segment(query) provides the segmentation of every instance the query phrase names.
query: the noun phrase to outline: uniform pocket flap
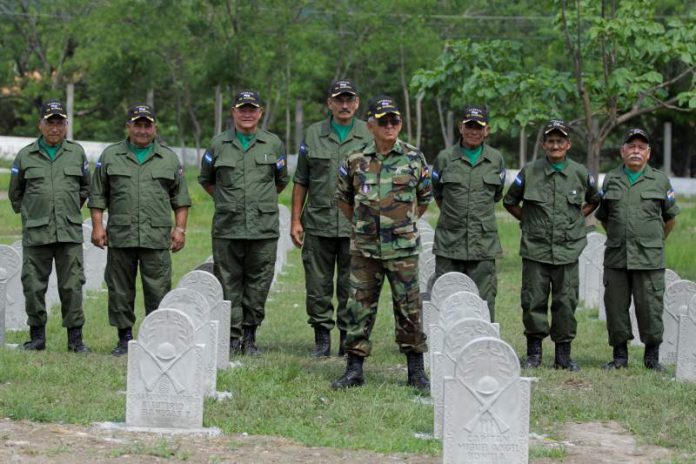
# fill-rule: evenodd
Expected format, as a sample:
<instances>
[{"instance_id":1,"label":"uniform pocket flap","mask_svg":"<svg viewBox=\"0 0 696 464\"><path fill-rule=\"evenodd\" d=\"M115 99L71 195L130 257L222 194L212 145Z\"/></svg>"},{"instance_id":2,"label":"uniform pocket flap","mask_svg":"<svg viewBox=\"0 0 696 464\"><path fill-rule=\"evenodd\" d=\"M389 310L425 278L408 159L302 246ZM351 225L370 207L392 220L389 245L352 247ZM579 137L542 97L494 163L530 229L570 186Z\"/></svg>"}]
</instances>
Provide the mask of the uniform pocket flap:
<instances>
[{"instance_id":1,"label":"uniform pocket flap","mask_svg":"<svg viewBox=\"0 0 696 464\"><path fill-rule=\"evenodd\" d=\"M528 189L530 188L524 190L523 200L526 201L538 202L542 202L546 201L547 197L547 192L534 189Z\"/></svg>"},{"instance_id":2,"label":"uniform pocket flap","mask_svg":"<svg viewBox=\"0 0 696 464\"><path fill-rule=\"evenodd\" d=\"M172 225L172 219L169 217L151 217L150 219L150 223L152 227L171 227Z\"/></svg>"},{"instance_id":3,"label":"uniform pocket flap","mask_svg":"<svg viewBox=\"0 0 696 464\"><path fill-rule=\"evenodd\" d=\"M174 172L170 171L159 170L157 171L153 171L152 174L152 178L155 179L159 179L174 180L175 177Z\"/></svg>"},{"instance_id":4,"label":"uniform pocket flap","mask_svg":"<svg viewBox=\"0 0 696 464\"><path fill-rule=\"evenodd\" d=\"M79 215L68 215L67 218L69 222L73 224L77 224L81 225L82 223L82 217Z\"/></svg>"},{"instance_id":5,"label":"uniform pocket flap","mask_svg":"<svg viewBox=\"0 0 696 464\"><path fill-rule=\"evenodd\" d=\"M581 194L577 193L571 193L567 195L567 199L570 204L581 205L583 201L583 198Z\"/></svg>"},{"instance_id":6,"label":"uniform pocket flap","mask_svg":"<svg viewBox=\"0 0 696 464\"><path fill-rule=\"evenodd\" d=\"M313 198L312 201L307 204L307 207L311 209L319 209L328 208L332 207L333 198L326 196L328 197Z\"/></svg>"},{"instance_id":7,"label":"uniform pocket flap","mask_svg":"<svg viewBox=\"0 0 696 464\"><path fill-rule=\"evenodd\" d=\"M276 160L276 156L272 154L264 153L259 153L255 154L254 159L257 164L265 164L263 165L271 164L275 164Z\"/></svg>"},{"instance_id":8,"label":"uniform pocket flap","mask_svg":"<svg viewBox=\"0 0 696 464\"><path fill-rule=\"evenodd\" d=\"M394 197L396 201L406 202L410 202L414 201L415 196L415 192L398 192L400 193L395 193Z\"/></svg>"},{"instance_id":9,"label":"uniform pocket flap","mask_svg":"<svg viewBox=\"0 0 696 464\"><path fill-rule=\"evenodd\" d=\"M27 219L25 223L25 227L28 228L44 226L48 224L50 220L50 216L46 216L46 217Z\"/></svg>"},{"instance_id":10,"label":"uniform pocket flap","mask_svg":"<svg viewBox=\"0 0 696 464\"><path fill-rule=\"evenodd\" d=\"M500 185L502 184L502 180L499 174L495 173L489 173L483 176L483 182L490 185Z\"/></svg>"},{"instance_id":11,"label":"uniform pocket flap","mask_svg":"<svg viewBox=\"0 0 696 464\"><path fill-rule=\"evenodd\" d=\"M219 158L215 161L215 167L218 168L224 167L225 168L235 168L238 161L234 160L227 160Z\"/></svg>"},{"instance_id":12,"label":"uniform pocket flap","mask_svg":"<svg viewBox=\"0 0 696 464\"><path fill-rule=\"evenodd\" d=\"M642 199L663 200L666 198L666 194L661 192L649 191L641 193L641 197Z\"/></svg>"},{"instance_id":13,"label":"uniform pocket flap","mask_svg":"<svg viewBox=\"0 0 696 464\"><path fill-rule=\"evenodd\" d=\"M607 238L605 245L608 248L617 248L621 246L623 242L620 238Z\"/></svg>"},{"instance_id":14,"label":"uniform pocket flap","mask_svg":"<svg viewBox=\"0 0 696 464\"><path fill-rule=\"evenodd\" d=\"M64 174L70 176L82 176L83 174L82 168L77 166L71 166L69 167L65 167L64 170Z\"/></svg>"},{"instance_id":15,"label":"uniform pocket flap","mask_svg":"<svg viewBox=\"0 0 696 464\"><path fill-rule=\"evenodd\" d=\"M409 185L412 181L413 180L412 176L408 175L401 175L397 176L392 177L392 184L397 185Z\"/></svg>"},{"instance_id":16,"label":"uniform pocket flap","mask_svg":"<svg viewBox=\"0 0 696 464\"><path fill-rule=\"evenodd\" d=\"M278 206L274 203L259 203L258 206L258 210L263 213L274 213L278 211Z\"/></svg>"},{"instance_id":17,"label":"uniform pocket flap","mask_svg":"<svg viewBox=\"0 0 696 464\"><path fill-rule=\"evenodd\" d=\"M617 190L610 190L605 192L604 193L602 197L602 198L606 200L620 200L622 197L622 192L621 192Z\"/></svg>"},{"instance_id":18,"label":"uniform pocket flap","mask_svg":"<svg viewBox=\"0 0 696 464\"><path fill-rule=\"evenodd\" d=\"M29 168L25 171L24 178L27 179L43 178L47 176L47 169L43 168Z\"/></svg>"},{"instance_id":19,"label":"uniform pocket flap","mask_svg":"<svg viewBox=\"0 0 696 464\"><path fill-rule=\"evenodd\" d=\"M485 221L481 223L482 230L485 231L496 231L497 229L497 225L495 221Z\"/></svg>"},{"instance_id":20,"label":"uniform pocket flap","mask_svg":"<svg viewBox=\"0 0 696 464\"><path fill-rule=\"evenodd\" d=\"M640 245L645 248L663 248L664 246L664 241L660 238L644 238L640 239Z\"/></svg>"},{"instance_id":21,"label":"uniform pocket flap","mask_svg":"<svg viewBox=\"0 0 696 464\"><path fill-rule=\"evenodd\" d=\"M111 214L108 218L109 225L113 225L117 226L124 225L131 225L131 218L130 214Z\"/></svg>"},{"instance_id":22,"label":"uniform pocket flap","mask_svg":"<svg viewBox=\"0 0 696 464\"><path fill-rule=\"evenodd\" d=\"M413 233L416 231L416 224L409 224L404 226L398 227L393 229L393 234L395 235L399 235Z\"/></svg>"},{"instance_id":23,"label":"uniform pocket flap","mask_svg":"<svg viewBox=\"0 0 696 464\"><path fill-rule=\"evenodd\" d=\"M586 231L584 225L582 226L584 227L573 227L566 231L566 238L570 240L578 240L582 239L586 237Z\"/></svg>"},{"instance_id":24,"label":"uniform pocket flap","mask_svg":"<svg viewBox=\"0 0 696 464\"><path fill-rule=\"evenodd\" d=\"M126 176L130 177L132 175L130 169L126 167L124 167L109 165L107 168L107 174L109 175L120 176Z\"/></svg>"},{"instance_id":25,"label":"uniform pocket flap","mask_svg":"<svg viewBox=\"0 0 696 464\"><path fill-rule=\"evenodd\" d=\"M315 151L310 151L308 158L316 159L321 160L323 161L332 159L333 155L332 153L328 151L317 150Z\"/></svg>"}]
</instances>

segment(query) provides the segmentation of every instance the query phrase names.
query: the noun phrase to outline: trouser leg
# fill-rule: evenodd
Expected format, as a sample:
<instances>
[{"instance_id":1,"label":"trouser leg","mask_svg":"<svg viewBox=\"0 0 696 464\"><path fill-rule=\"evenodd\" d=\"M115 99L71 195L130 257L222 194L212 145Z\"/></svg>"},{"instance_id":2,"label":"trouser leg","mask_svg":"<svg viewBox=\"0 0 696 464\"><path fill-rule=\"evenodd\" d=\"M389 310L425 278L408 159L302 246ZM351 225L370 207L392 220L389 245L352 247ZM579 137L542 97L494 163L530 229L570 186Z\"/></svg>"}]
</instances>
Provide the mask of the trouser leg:
<instances>
[{"instance_id":1,"label":"trouser leg","mask_svg":"<svg viewBox=\"0 0 696 464\"><path fill-rule=\"evenodd\" d=\"M606 311L608 338L609 345L615 347L624 344L633 339L632 329L630 320L629 309L631 298L632 286L631 271L624 269L604 268L603 281L605 287L604 300Z\"/></svg>"},{"instance_id":2,"label":"trouser leg","mask_svg":"<svg viewBox=\"0 0 696 464\"><path fill-rule=\"evenodd\" d=\"M272 239L254 240L247 240L247 251L244 256L244 289L242 299L243 319L242 326L259 326L265 318L265 305L272 282L274 273L277 247L277 238Z\"/></svg>"},{"instance_id":3,"label":"trouser leg","mask_svg":"<svg viewBox=\"0 0 696 464\"><path fill-rule=\"evenodd\" d=\"M345 331L348 325L348 316L347 305L349 297L350 287L350 263L351 259L350 250L350 238L342 238L335 239L337 243L337 257L336 264L337 268L336 287L337 306L336 317L336 324L341 331Z\"/></svg>"},{"instance_id":4,"label":"trouser leg","mask_svg":"<svg viewBox=\"0 0 696 464\"><path fill-rule=\"evenodd\" d=\"M62 243L54 245L58 292L60 297L63 327L70 328L82 327L85 323L83 308L83 297L82 288L85 282L82 244L78 243Z\"/></svg>"},{"instance_id":5,"label":"trouser leg","mask_svg":"<svg viewBox=\"0 0 696 464\"><path fill-rule=\"evenodd\" d=\"M575 338L577 330L577 324L575 315L578 299L579 278L578 263L576 262L564 265L549 266L549 275L551 282L552 295L551 300L551 315L552 319L550 331L551 339L556 343L569 343Z\"/></svg>"},{"instance_id":6,"label":"trouser leg","mask_svg":"<svg viewBox=\"0 0 696 464\"><path fill-rule=\"evenodd\" d=\"M108 247L107 256L107 263L105 271L105 279L108 290L108 312L110 325L122 329L131 328L134 324L136 319L134 306L135 300L135 281L137 272L138 258L137 248L118 248Z\"/></svg>"},{"instance_id":7,"label":"trouser leg","mask_svg":"<svg viewBox=\"0 0 696 464\"><path fill-rule=\"evenodd\" d=\"M631 271L631 277L635 306L641 341L646 345L660 345L663 340L663 333L664 329L662 317L664 304L663 301L665 286L664 279L664 270L660 269L658 270L649 270Z\"/></svg>"},{"instance_id":8,"label":"trouser leg","mask_svg":"<svg viewBox=\"0 0 696 464\"><path fill-rule=\"evenodd\" d=\"M369 356L371 351L370 337L376 318L378 307L379 298L384 279L384 271L381 260L351 255L350 296L348 304L349 324L345 344L347 353L363 357Z\"/></svg>"},{"instance_id":9,"label":"trouser leg","mask_svg":"<svg viewBox=\"0 0 696 464\"><path fill-rule=\"evenodd\" d=\"M418 256L410 256L412 257L394 259L383 261L386 275L391 287L395 322L395 338L401 353L423 353L428 350L425 335L423 331L421 316L421 304L418 277Z\"/></svg>"},{"instance_id":10,"label":"trouser leg","mask_svg":"<svg viewBox=\"0 0 696 464\"><path fill-rule=\"evenodd\" d=\"M230 327L230 339L241 339L242 335L242 299L244 284L244 277L243 270L245 250L242 241L237 241L230 239L213 238L214 273L222 285L223 289L224 298L230 301L231 310Z\"/></svg>"},{"instance_id":11,"label":"trouser leg","mask_svg":"<svg viewBox=\"0 0 696 464\"><path fill-rule=\"evenodd\" d=\"M153 249L147 249L139 248L140 271L143 290L145 313L149 314L159 307L160 302L171 289L171 256L169 250Z\"/></svg>"},{"instance_id":12,"label":"trouser leg","mask_svg":"<svg viewBox=\"0 0 696 464\"><path fill-rule=\"evenodd\" d=\"M548 319L548 305L550 289L550 277L545 265L539 262L525 259L523 259L521 299L523 314L523 322L525 329L525 335L529 338L537 338L542 339L549 335L550 331Z\"/></svg>"},{"instance_id":13,"label":"trouser leg","mask_svg":"<svg viewBox=\"0 0 696 464\"><path fill-rule=\"evenodd\" d=\"M326 329L330 330L334 327L332 298L333 300L334 271L336 264L336 244L334 239L307 234L306 233L302 250L302 256L305 274L306 302L306 309L308 317L308 324L314 327L320 326Z\"/></svg>"},{"instance_id":14,"label":"trouser leg","mask_svg":"<svg viewBox=\"0 0 696 464\"><path fill-rule=\"evenodd\" d=\"M27 314L27 324L31 327L46 326L47 316L45 301L45 297L48 286L48 282L51 270L54 253L52 245L42 245L40 246L27 246L23 247L23 261L21 278L25 300L25 310Z\"/></svg>"}]
</instances>

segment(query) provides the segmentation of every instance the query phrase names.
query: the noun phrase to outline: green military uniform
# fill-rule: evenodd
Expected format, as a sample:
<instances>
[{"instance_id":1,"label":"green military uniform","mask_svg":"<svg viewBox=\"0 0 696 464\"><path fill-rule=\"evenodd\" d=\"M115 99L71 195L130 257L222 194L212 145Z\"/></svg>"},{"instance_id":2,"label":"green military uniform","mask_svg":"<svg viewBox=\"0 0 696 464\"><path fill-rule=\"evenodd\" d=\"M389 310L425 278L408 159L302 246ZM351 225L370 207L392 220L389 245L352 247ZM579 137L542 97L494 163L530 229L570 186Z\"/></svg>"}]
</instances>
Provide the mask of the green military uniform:
<instances>
[{"instance_id":1,"label":"green military uniform","mask_svg":"<svg viewBox=\"0 0 696 464\"><path fill-rule=\"evenodd\" d=\"M633 338L629 314L629 305L633 294L641 341L648 345L658 345L662 342L663 330L662 312L663 308L665 258L664 253L664 223L677 215L679 211L669 179L664 173L646 165L642 175L632 186L621 166L607 173L604 181L602 199L595 217L607 225L607 237L604 264L605 305L607 314L607 326L610 346L615 346L625 343Z\"/></svg>"},{"instance_id":2,"label":"green military uniform","mask_svg":"<svg viewBox=\"0 0 696 464\"><path fill-rule=\"evenodd\" d=\"M369 356L371 350L370 335L375 321L381 287L386 276L391 286L396 329L396 341L402 353L422 353L428 350L420 316L421 306L418 282L418 254L420 250L420 238L417 227L418 207L432 202L432 186L426 160L418 149L398 140L389 155L378 154L373 141L362 150L350 155L340 163L336 195L337 199L353 206L353 226L351 244L350 300L348 304L349 322L346 344L347 353L362 357Z\"/></svg>"},{"instance_id":3,"label":"green military uniform","mask_svg":"<svg viewBox=\"0 0 696 464\"><path fill-rule=\"evenodd\" d=\"M20 150L11 169L11 177L8 195L14 211L21 214L23 230L23 255L22 280L28 323L32 327L45 326L47 318L45 299L53 259L55 262L64 328L83 327L84 319L82 304L82 287L85 281L83 265L82 243L83 239L81 208L89 193L89 166L83 149L79 144L64 140L53 158L40 147L40 139Z\"/></svg>"},{"instance_id":4,"label":"green military uniform","mask_svg":"<svg viewBox=\"0 0 696 464\"><path fill-rule=\"evenodd\" d=\"M473 164L462 152L461 145L457 144L440 152L434 162L432 176L434 197L440 202L440 214L435 233L433 252L436 256L436 275L439 276L445 273L455 271L469 275L476 284L482 297L487 301L492 321L494 321L497 282L495 259L503 254L498 235L495 214L495 203L502 199L505 175L504 160L500 152L489 146L484 144L479 159Z\"/></svg>"},{"instance_id":5,"label":"green military uniform","mask_svg":"<svg viewBox=\"0 0 696 464\"><path fill-rule=\"evenodd\" d=\"M230 336L237 339L241 337L242 326L255 327L262 323L265 313L265 304L273 277L279 228L278 197L277 189L285 186L288 182L287 166L283 144L277 136L260 128L246 150L232 129L214 137L202 160L198 181L202 186L215 185L214 196L215 210L212 226L213 252L215 273L222 283L225 298L231 301L232 314Z\"/></svg>"},{"instance_id":6,"label":"green military uniform","mask_svg":"<svg viewBox=\"0 0 696 464\"><path fill-rule=\"evenodd\" d=\"M600 201L594 178L585 167L569 159L565 160L565 166L557 171L545 157L525 166L512 183L503 201L507 205L517 205L522 201L522 210L520 255L523 259L521 301L526 337L541 339L550 334L554 343L570 343L576 336L576 322L574 314L577 305L579 280L578 271L578 258L587 243L585 221L582 211L583 202L596 204ZM552 292L551 301L552 324L549 330L547 311L550 288Z\"/></svg>"},{"instance_id":7,"label":"green military uniform","mask_svg":"<svg viewBox=\"0 0 696 464\"><path fill-rule=\"evenodd\" d=\"M297 167L294 177L294 182L307 188L307 200L303 210L301 220L305 234L302 252L305 273L306 297L306 309L308 316L308 323L313 327L322 326L330 331L334 326L332 298L334 281L334 268L337 274L336 293L338 304L336 314L336 323L341 331L345 331L348 323L346 308L349 290L350 239L351 224L338 208L334 195L336 188L336 174L339 162L348 154L364 146L372 137L364 121L353 119L353 126L342 141L331 127L332 118L328 118L310 126L300 147Z\"/></svg>"},{"instance_id":8,"label":"green military uniform","mask_svg":"<svg viewBox=\"0 0 696 464\"><path fill-rule=\"evenodd\" d=\"M107 227L108 248L105 278L109 292L108 312L110 324L120 329L131 328L135 321L134 303L136 274L139 262L143 288L144 302L146 314L156 309L164 295L171 289L171 259L169 250L173 225L172 210L191 205L183 170L176 154L169 148L155 140L152 154L140 164L127 141L108 146L100 156L92 180L89 207L109 211Z\"/></svg>"}]
</instances>

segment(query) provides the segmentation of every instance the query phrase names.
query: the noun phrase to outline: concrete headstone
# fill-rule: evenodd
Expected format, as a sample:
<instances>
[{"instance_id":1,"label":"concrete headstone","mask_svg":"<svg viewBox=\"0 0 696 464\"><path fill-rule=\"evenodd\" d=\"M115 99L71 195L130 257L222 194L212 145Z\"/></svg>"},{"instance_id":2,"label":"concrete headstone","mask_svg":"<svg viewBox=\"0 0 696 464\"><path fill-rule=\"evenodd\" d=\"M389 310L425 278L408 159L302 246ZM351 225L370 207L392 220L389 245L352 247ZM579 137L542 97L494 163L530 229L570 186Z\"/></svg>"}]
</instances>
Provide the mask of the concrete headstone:
<instances>
[{"instance_id":1,"label":"concrete headstone","mask_svg":"<svg viewBox=\"0 0 696 464\"><path fill-rule=\"evenodd\" d=\"M458 272L448 272L437 277L431 289L431 301L440 308L445 299L449 296L460 291L467 291L478 295L479 293L477 286L470 277L465 274Z\"/></svg>"},{"instance_id":2,"label":"concrete headstone","mask_svg":"<svg viewBox=\"0 0 696 464\"><path fill-rule=\"evenodd\" d=\"M676 379L681 380L696 381L696 311L690 311L686 314L682 314L679 321L676 362ZM696 302L696 296L691 300Z\"/></svg>"},{"instance_id":3,"label":"concrete headstone","mask_svg":"<svg viewBox=\"0 0 696 464\"><path fill-rule=\"evenodd\" d=\"M21 277L22 262L21 255L16 249L11 246L2 244L0 247L0 267L4 268L6 272L5 307L5 330L21 330L27 328L26 321L25 302Z\"/></svg>"},{"instance_id":4,"label":"concrete headstone","mask_svg":"<svg viewBox=\"0 0 696 464\"><path fill-rule=\"evenodd\" d=\"M696 283L686 280L678 280L667 287L664 294L664 301L663 322L664 326L663 341L660 350L660 362L664 364L675 364L677 353L677 343L679 328L679 322L680 316L687 313L691 298L696 294Z\"/></svg>"},{"instance_id":5,"label":"concrete headstone","mask_svg":"<svg viewBox=\"0 0 696 464\"><path fill-rule=\"evenodd\" d=\"M93 245L91 241L92 228L91 225L83 224L83 252L84 268L86 280L84 287L84 291L91 290L101 290L104 282L104 276L108 252L106 248L102 249Z\"/></svg>"}]
</instances>

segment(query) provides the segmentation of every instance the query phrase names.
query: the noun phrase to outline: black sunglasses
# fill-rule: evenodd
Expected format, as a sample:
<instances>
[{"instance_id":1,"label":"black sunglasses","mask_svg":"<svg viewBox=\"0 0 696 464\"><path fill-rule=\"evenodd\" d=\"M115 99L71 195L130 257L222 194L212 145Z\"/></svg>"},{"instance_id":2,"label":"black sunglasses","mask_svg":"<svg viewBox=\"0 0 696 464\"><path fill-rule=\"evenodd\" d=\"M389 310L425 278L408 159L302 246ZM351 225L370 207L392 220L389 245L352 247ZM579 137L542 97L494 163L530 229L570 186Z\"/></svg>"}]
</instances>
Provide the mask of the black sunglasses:
<instances>
[{"instance_id":1,"label":"black sunglasses","mask_svg":"<svg viewBox=\"0 0 696 464\"><path fill-rule=\"evenodd\" d=\"M400 124L402 120L398 117L392 116L394 117L385 117L387 116L377 119L378 126L385 127L389 124L393 125L391 126L396 126Z\"/></svg>"}]
</instances>

